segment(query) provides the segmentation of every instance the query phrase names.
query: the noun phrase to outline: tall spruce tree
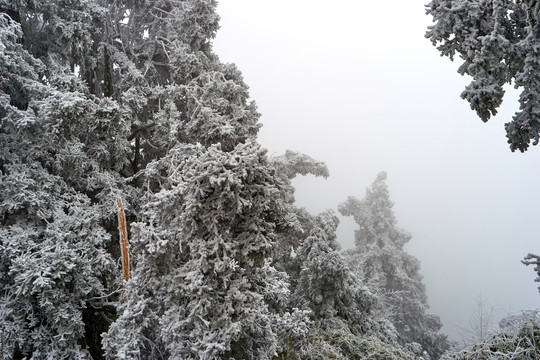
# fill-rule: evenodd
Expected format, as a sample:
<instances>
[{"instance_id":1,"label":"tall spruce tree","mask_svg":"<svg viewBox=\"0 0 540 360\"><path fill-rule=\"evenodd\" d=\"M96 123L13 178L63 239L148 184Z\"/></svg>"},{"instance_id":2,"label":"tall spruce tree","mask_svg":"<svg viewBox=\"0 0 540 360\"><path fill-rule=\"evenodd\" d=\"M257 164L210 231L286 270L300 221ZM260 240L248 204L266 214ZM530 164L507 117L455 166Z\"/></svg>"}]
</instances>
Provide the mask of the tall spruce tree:
<instances>
[{"instance_id":1,"label":"tall spruce tree","mask_svg":"<svg viewBox=\"0 0 540 360\"><path fill-rule=\"evenodd\" d=\"M404 251L403 247L412 237L406 232L397 227L397 222L392 210L393 204L390 199L388 188L385 182L387 176L385 172L380 172L371 187L366 190L366 196L361 200L351 197L345 202L339 206L339 212L345 216L352 216L359 227L355 234L355 248L346 252L350 267L374 293L379 294L382 300L391 311L388 316L399 334L399 340L402 345L417 343L421 345L422 349L428 352L431 358L438 358L448 347L446 337L438 333L442 325L438 317L427 312L428 307L425 289L420 272L420 264L418 260Z\"/></svg>"}]
</instances>

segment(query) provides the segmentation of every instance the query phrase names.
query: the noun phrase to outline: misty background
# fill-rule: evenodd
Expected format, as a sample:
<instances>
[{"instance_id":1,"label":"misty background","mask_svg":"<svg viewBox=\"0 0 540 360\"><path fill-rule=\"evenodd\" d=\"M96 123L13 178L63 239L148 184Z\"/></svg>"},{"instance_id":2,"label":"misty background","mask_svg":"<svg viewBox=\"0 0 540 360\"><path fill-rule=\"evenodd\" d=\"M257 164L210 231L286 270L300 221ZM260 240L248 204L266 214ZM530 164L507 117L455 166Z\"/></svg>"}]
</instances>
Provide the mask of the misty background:
<instances>
[{"instance_id":1,"label":"misty background","mask_svg":"<svg viewBox=\"0 0 540 360\"><path fill-rule=\"evenodd\" d=\"M500 114L485 125L459 96L470 80L457 74L458 63L442 57L424 36L432 18L425 15L424 0L375 2L300 0L221 0L218 7L221 27L214 42L214 49L223 62L235 63L242 72L261 114L263 127L258 138L271 155L282 155L286 149L302 152L328 164L331 175L327 180L309 176L295 179L297 204L315 214L328 208L334 209L350 195L361 199L379 171L388 171L388 184L398 225L414 236L405 249L420 260L431 311L440 316L445 327L441 330L457 341L463 329L470 327L478 296L494 307L496 321L507 314L537 307L540 299L533 269L519 262L529 252L540 252L538 235L540 191L540 149L534 146L526 153L512 153L506 142L504 125L518 108L518 93L509 87ZM344 249L354 246L354 220L340 216L339 241Z\"/></svg>"}]
</instances>

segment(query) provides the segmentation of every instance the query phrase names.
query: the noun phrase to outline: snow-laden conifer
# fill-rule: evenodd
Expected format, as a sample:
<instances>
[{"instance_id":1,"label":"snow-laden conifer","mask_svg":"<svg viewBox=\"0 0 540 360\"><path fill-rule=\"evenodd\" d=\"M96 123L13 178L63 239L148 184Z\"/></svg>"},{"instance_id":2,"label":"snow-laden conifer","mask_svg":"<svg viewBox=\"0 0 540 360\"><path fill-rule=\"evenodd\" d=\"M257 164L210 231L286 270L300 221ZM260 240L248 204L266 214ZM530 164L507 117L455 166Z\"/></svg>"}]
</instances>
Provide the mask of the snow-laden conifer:
<instances>
[{"instance_id":1,"label":"snow-laden conifer","mask_svg":"<svg viewBox=\"0 0 540 360\"><path fill-rule=\"evenodd\" d=\"M111 358L124 355L134 358L149 356L148 350L161 344L161 352L173 358L195 358L210 359L222 354L236 358L270 358L276 350L275 316L269 311L266 302L287 294L287 282L270 266L269 257L274 242L276 229L289 226L283 222L285 210L280 200L279 184L263 150L255 143L240 144L231 152L224 152L220 147L184 146L172 149L167 157L149 165L147 182L151 183L157 169L166 174L169 183L159 191L148 195L142 217L138 223L133 224L132 248L136 264L130 289L133 293L120 308L120 316L106 338L106 346ZM148 315L133 323L127 320L133 318L132 309ZM133 342L131 333L141 333L140 340Z\"/></svg>"},{"instance_id":2,"label":"snow-laden conifer","mask_svg":"<svg viewBox=\"0 0 540 360\"><path fill-rule=\"evenodd\" d=\"M351 197L344 203L339 206L339 211L346 216L352 216L359 227L355 234L355 248L346 252L349 265L358 277L375 293L379 295L389 311L388 317L395 327L399 335L398 339L402 345L418 343L433 358L438 358L447 348L446 337L438 333L442 325L438 316L427 313L428 305L424 287L420 273L420 264L418 260L404 251L403 247L411 238L410 234L398 228L396 219L392 209L393 204L390 199L388 188L385 182L387 176L385 172L380 172L371 186L366 191L365 197L361 200Z\"/></svg>"},{"instance_id":3,"label":"snow-laden conifer","mask_svg":"<svg viewBox=\"0 0 540 360\"><path fill-rule=\"evenodd\" d=\"M316 217L316 226L302 243L297 255L301 262L301 268L295 293L296 301L303 304L313 312L313 317L319 320L340 317L346 320L351 328L355 329L359 333L366 333L371 326L370 321L370 314L377 301L368 290L354 277L340 252L340 247L336 240L335 232L339 222L337 217L330 209Z\"/></svg>"},{"instance_id":4,"label":"snow-laden conifer","mask_svg":"<svg viewBox=\"0 0 540 360\"><path fill-rule=\"evenodd\" d=\"M96 0L57 1L45 0L37 2L1 2L0 27L0 178L0 206L2 226L0 233L0 317L3 352L9 358L155 358L268 358L290 346L303 346L309 322L304 311L282 308L289 294L287 277L272 266L270 258L277 234L295 222L283 200L280 178L255 140L259 116L238 70L232 65L223 65L212 51L210 41L218 27L214 0L155 0L140 2L111 2ZM132 244L133 278L125 283L121 271L115 201L118 195L125 199L126 221Z\"/></svg>"},{"instance_id":5,"label":"snow-laden conifer","mask_svg":"<svg viewBox=\"0 0 540 360\"><path fill-rule=\"evenodd\" d=\"M271 158L272 163L276 170L276 175L279 176L281 183L280 190L281 198L288 210L288 220L293 226L278 234L277 244L273 250L272 258L274 266L278 269L285 272L289 275L291 291L294 291L300 272L300 260L297 256L302 241L308 236L315 225L315 217L304 209L295 206L294 187L291 182L297 175L306 175L310 174L315 176L327 178L329 175L328 167L322 162L312 158L307 155L289 150L286 150L285 154Z\"/></svg>"}]
</instances>

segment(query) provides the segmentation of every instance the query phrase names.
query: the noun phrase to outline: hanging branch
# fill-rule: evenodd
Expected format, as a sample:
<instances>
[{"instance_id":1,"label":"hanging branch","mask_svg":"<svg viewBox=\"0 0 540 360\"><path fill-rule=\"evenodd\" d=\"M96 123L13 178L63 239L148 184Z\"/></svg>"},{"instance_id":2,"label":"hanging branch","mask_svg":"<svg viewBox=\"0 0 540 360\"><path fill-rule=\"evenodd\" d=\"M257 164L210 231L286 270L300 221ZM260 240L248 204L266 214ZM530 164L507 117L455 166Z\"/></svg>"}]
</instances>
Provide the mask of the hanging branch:
<instances>
[{"instance_id":1,"label":"hanging branch","mask_svg":"<svg viewBox=\"0 0 540 360\"><path fill-rule=\"evenodd\" d=\"M129 246L127 228L126 219L122 200L119 196L117 199L118 211L118 219L119 225L120 241L122 262L123 274L125 281L128 281L130 278L130 267L129 250Z\"/></svg>"},{"instance_id":2,"label":"hanging branch","mask_svg":"<svg viewBox=\"0 0 540 360\"><path fill-rule=\"evenodd\" d=\"M537 272L538 276L535 280L535 282L540 282L540 256L530 253L521 261L521 262L526 265L536 265L534 269ZM540 288L539 286L539 290L540 292Z\"/></svg>"}]
</instances>

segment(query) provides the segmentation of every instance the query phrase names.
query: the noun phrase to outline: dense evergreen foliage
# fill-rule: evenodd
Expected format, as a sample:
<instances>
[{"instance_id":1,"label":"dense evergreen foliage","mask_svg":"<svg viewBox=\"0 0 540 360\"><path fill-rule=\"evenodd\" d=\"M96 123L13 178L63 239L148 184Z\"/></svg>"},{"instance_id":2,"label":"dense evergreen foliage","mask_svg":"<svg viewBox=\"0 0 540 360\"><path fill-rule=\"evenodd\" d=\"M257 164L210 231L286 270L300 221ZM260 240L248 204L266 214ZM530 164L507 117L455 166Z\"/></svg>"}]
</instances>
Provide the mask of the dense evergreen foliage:
<instances>
[{"instance_id":1,"label":"dense evergreen foliage","mask_svg":"<svg viewBox=\"0 0 540 360\"><path fill-rule=\"evenodd\" d=\"M331 210L315 216L295 207L291 180L297 175L329 176L325 164L289 150L283 156L269 157L257 142L259 114L235 65L221 63L210 45L219 23L214 0L147 0L143 1L57 0L0 1L0 359L268 359L275 358L404 359L425 356L398 335L409 319L385 316L385 303L362 273L353 273L336 240L337 217ZM118 196L124 200L131 246L132 272L128 282L122 276L116 202ZM394 255L409 262L422 310L426 305L418 275L418 264L403 255L399 244ZM430 340L436 328L427 326L426 335Z\"/></svg>"},{"instance_id":2,"label":"dense evergreen foliage","mask_svg":"<svg viewBox=\"0 0 540 360\"><path fill-rule=\"evenodd\" d=\"M512 84L520 90L520 109L505 126L511 150L526 151L533 139L533 145L537 145L540 139L540 80L536 74L540 64L539 41L540 37L539 6L537 1L493 0L432 0L427 6L427 12L433 16L434 25L430 27L426 35L443 55L453 60L457 53L463 61L458 70L459 74L471 76L473 80L462 93L461 97L469 102L472 108L485 123L496 114L505 93L504 84Z\"/></svg>"}]
</instances>

